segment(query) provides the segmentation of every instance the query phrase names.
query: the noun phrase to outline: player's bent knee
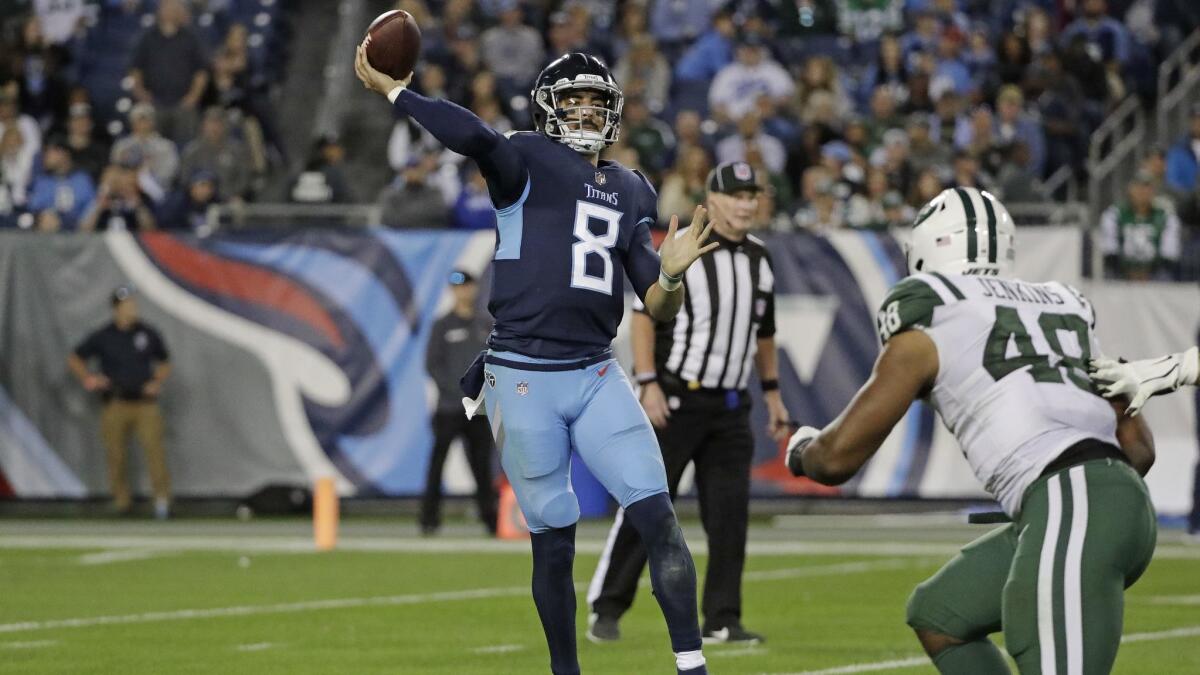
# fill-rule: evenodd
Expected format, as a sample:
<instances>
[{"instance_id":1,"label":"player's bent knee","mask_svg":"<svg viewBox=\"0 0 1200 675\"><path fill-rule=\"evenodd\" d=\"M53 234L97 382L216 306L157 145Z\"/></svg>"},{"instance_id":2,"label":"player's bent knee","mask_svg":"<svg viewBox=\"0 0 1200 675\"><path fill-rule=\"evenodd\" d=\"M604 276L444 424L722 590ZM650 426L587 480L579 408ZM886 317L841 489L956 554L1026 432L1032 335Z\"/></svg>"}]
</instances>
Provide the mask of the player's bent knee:
<instances>
[{"instance_id":1,"label":"player's bent knee","mask_svg":"<svg viewBox=\"0 0 1200 675\"><path fill-rule=\"evenodd\" d=\"M540 509L539 518L548 528L562 528L567 527L577 522L580 516L580 511L577 499L573 493L564 491L546 501Z\"/></svg>"}]
</instances>

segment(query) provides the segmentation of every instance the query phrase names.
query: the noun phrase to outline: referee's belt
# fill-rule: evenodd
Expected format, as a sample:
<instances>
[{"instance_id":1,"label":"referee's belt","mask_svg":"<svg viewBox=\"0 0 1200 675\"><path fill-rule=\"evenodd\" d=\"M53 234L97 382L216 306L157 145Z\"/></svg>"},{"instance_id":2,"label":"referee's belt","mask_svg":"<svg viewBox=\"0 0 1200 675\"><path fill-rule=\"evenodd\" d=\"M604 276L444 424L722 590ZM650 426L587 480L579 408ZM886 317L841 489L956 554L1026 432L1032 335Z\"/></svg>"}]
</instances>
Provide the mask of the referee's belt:
<instances>
[{"instance_id":1,"label":"referee's belt","mask_svg":"<svg viewBox=\"0 0 1200 675\"><path fill-rule=\"evenodd\" d=\"M674 375L664 372L659 375L658 380L664 392L671 395L692 397L698 399L710 400L728 405L732 402L734 405L750 401L748 390L744 389L734 389L708 388L701 386L700 382L694 380L686 381Z\"/></svg>"}]
</instances>

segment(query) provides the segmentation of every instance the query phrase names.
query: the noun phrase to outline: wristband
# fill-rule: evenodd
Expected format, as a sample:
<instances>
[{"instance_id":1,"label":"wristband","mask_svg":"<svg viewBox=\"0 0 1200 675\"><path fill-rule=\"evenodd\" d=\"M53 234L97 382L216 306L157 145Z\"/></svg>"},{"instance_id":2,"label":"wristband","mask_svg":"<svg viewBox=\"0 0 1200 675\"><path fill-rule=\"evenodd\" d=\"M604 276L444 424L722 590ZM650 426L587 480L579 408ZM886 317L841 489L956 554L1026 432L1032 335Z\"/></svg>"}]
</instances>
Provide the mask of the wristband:
<instances>
[{"instance_id":1,"label":"wristband","mask_svg":"<svg viewBox=\"0 0 1200 675\"><path fill-rule=\"evenodd\" d=\"M657 374L654 372L646 372L648 373L635 374L635 380L639 385L643 385L651 383L657 382Z\"/></svg>"},{"instance_id":2,"label":"wristband","mask_svg":"<svg viewBox=\"0 0 1200 675\"><path fill-rule=\"evenodd\" d=\"M761 385L761 390L764 392L775 391L779 390L779 383L777 379L770 379L768 380L762 380Z\"/></svg>"},{"instance_id":3,"label":"wristband","mask_svg":"<svg viewBox=\"0 0 1200 675\"><path fill-rule=\"evenodd\" d=\"M672 292L676 290L681 286L683 277L682 276L674 277L668 274L660 268L660 273L658 281L659 284L665 291Z\"/></svg>"},{"instance_id":4,"label":"wristband","mask_svg":"<svg viewBox=\"0 0 1200 675\"><path fill-rule=\"evenodd\" d=\"M402 91L406 89L405 85L399 85L388 92L387 97L390 103L394 104L396 100Z\"/></svg>"}]
</instances>

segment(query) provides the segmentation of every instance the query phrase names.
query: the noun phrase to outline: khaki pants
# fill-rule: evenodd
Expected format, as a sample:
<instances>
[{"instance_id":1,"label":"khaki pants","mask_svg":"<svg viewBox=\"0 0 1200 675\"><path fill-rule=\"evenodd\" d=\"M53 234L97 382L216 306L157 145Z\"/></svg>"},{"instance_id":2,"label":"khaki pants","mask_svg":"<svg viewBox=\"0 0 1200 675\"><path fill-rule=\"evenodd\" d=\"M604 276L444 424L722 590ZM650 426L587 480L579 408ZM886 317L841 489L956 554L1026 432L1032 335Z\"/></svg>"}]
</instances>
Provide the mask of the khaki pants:
<instances>
[{"instance_id":1,"label":"khaki pants","mask_svg":"<svg viewBox=\"0 0 1200 675\"><path fill-rule=\"evenodd\" d=\"M159 404L154 401L130 401L112 400L105 405L101 418L101 436L107 451L110 484L114 503L118 510L127 510L131 503L131 495L126 468L127 446L130 433L134 432L146 456L151 479L153 493L156 500L168 500L170 495L170 482L167 469L163 439L163 420Z\"/></svg>"}]
</instances>

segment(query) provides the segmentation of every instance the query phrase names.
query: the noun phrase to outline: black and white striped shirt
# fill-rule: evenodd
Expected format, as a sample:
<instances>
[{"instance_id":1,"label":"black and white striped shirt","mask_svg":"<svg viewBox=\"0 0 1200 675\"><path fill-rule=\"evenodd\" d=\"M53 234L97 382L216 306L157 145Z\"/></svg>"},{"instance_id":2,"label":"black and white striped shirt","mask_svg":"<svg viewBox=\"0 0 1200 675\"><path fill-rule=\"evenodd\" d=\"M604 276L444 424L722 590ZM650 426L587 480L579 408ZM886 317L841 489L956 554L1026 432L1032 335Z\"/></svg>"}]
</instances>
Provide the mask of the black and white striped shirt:
<instances>
[{"instance_id":1,"label":"black and white striped shirt","mask_svg":"<svg viewBox=\"0 0 1200 675\"><path fill-rule=\"evenodd\" d=\"M770 256L761 240L749 234L740 243L726 239L714 232L710 238L721 245L691 266L685 274L685 299L674 321L656 323L655 358L656 371L661 376L667 374L686 384L689 389L746 389L757 348L757 338L773 337L775 330L774 303L774 276ZM640 303L635 303L635 311L645 311Z\"/></svg>"}]
</instances>

